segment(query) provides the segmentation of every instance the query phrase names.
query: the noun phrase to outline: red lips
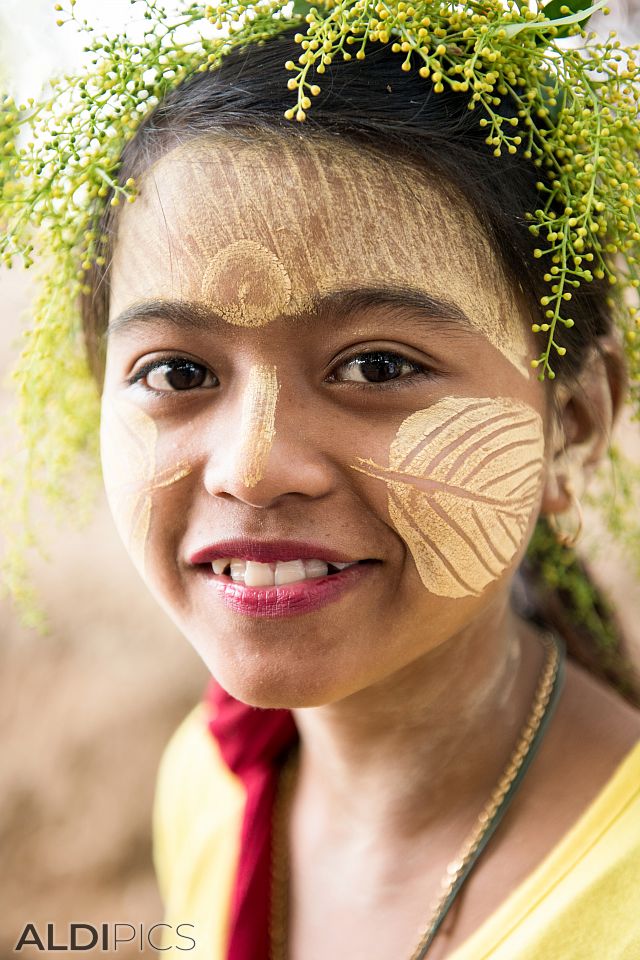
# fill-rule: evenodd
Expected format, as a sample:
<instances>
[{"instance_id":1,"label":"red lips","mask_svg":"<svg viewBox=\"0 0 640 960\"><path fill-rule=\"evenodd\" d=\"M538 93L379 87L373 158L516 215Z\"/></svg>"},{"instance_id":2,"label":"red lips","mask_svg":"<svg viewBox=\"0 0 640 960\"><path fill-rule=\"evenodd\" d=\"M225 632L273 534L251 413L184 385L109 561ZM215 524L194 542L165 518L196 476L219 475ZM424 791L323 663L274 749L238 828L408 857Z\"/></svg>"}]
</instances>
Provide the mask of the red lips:
<instances>
[{"instance_id":1,"label":"red lips","mask_svg":"<svg viewBox=\"0 0 640 960\"><path fill-rule=\"evenodd\" d=\"M308 613L339 599L346 593L366 580L376 565L358 563L330 576L314 578L279 586L251 587L208 572L203 580L207 588L234 613L256 618L279 618Z\"/></svg>"},{"instance_id":2,"label":"red lips","mask_svg":"<svg viewBox=\"0 0 640 960\"><path fill-rule=\"evenodd\" d=\"M319 559L331 563L353 563L360 559L339 551L329 549L321 544L287 540L276 540L262 541L241 538L216 542L197 551L188 559L191 565L210 563L216 559L226 557L265 563L301 559Z\"/></svg>"}]
</instances>

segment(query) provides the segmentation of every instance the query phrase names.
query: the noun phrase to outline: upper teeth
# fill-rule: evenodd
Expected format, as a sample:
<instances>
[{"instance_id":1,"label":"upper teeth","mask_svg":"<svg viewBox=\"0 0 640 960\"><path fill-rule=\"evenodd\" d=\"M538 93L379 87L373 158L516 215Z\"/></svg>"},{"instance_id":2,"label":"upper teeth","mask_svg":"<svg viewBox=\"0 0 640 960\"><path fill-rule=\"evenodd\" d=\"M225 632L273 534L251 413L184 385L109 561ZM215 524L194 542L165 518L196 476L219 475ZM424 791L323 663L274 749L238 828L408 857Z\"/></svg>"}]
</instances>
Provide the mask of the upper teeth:
<instances>
[{"instance_id":1,"label":"upper teeth","mask_svg":"<svg viewBox=\"0 0 640 960\"><path fill-rule=\"evenodd\" d=\"M267 563L230 558L218 558L211 563L214 574L220 575L229 567L232 580L243 583L248 586L261 587L287 584L310 578L322 577L327 575L329 566L327 562L317 559L300 559ZM330 565L341 570L356 563L336 563Z\"/></svg>"}]
</instances>

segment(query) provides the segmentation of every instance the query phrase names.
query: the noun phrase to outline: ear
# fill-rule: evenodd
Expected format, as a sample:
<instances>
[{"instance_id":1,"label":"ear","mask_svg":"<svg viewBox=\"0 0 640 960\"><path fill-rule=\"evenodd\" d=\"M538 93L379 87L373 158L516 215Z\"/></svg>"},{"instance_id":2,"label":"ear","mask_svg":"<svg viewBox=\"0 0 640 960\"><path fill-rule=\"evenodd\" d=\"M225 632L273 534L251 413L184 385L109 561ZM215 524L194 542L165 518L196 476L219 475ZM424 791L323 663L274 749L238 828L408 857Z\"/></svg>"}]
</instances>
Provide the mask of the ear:
<instances>
[{"instance_id":1,"label":"ear","mask_svg":"<svg viewBox=\"0 0 640 960\"><path fill-rule=\"evenodd\" d=\"M626 379L622 348L617 338L609 335L600 338L587 357L577 378L570 383L554 385L552 389L554 393L547 449L547 474L541 507L542 514L562 514L571 507L571 490L579 500L583 495L591 475L609 447L612 429L622 406L625 391Z\"/></svg>"}]
</instances>

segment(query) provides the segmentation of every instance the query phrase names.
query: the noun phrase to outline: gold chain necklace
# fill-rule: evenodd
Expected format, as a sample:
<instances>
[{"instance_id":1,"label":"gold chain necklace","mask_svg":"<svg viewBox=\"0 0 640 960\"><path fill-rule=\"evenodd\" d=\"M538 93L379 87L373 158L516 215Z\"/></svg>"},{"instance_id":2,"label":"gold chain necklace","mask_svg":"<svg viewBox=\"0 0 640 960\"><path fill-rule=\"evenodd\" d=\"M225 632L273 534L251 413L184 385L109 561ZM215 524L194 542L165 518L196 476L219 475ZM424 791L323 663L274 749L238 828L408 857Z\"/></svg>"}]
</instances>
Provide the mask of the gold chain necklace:
<instances>
[{"instance_id":1,"label":"gold chain necklace","mask_svg":"<svg viewBox=\"0 0 640 960\"><path fill-rule=\"evenodd\" d=\"M561 687L565 654L564 647L554 635L548 634L541 638L546 654L531 709L505 769L456 858L449 863L440 884L440 892L431 905L428 924L409 960L423 960L438 930L453 902L491 836L495 831L533 756L558 698ZM287 758L281 770L274 812L272 839L272 873L270 926L271 960L287 960L288 922L288 851L286 827L298 764L299 753L297 744Z\"/></svg>"}]
</instances>

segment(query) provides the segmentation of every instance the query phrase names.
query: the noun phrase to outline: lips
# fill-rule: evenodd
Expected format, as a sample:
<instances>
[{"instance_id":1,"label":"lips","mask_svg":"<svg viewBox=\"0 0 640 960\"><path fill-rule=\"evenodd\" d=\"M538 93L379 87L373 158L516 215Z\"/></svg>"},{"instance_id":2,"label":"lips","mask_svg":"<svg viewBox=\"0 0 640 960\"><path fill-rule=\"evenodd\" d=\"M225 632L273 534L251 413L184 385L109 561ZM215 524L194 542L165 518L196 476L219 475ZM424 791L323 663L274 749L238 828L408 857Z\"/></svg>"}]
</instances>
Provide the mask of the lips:
<instances>
[{"instance_id":1,"label":"lips","mask_svg":"<svg viewBox=\"0 0 640 960\"><path fill-rule=\"evenodd\" d=\"M210 565L204 576L206 587L232 611L250 617L269 618L288 617L310 612L340 599L344 594L360 585L370 574L375 565L367 563L357 563L337 573L323 577L318 577L284 585L268 587L252 587L212 573Z\"/></svg>"},{"instance_id":2,"label":"lips","mask_svg":"<svg viewBox=\"0 0 640 960\"><path fill-rule=\"evenodd\" d=\"M189 559L190 564L195 565L208 563L225 558L232 558L263 563L285 561L318 559L330 563L351 563L359 561L360 557L349 556L347 552L339 552L316 543L287 540L275 540L263 541L240 539L220 541L196 551Z\"/></svg>"},{"instance_id":3,"label":"lips","mask_svg":"<svg viewBox=\"0 0 640 960\"><path fill-rule=\"evenodd\" d=\"M331 564L321 559L299 559L266 563L238 558L221 558L213 561L211 565L214 574L228 576L235 582L241 582L248 586L258 587L277 586L325 576L335 573L352 565L347 563Z\"/></svg>"},{"instance_id":4,"label":"lips","mask_svg":"<svg viewBox=\"0 0 640 960\"><path fill-rule=\"evenodd\" d=\"M266 541L230 540L217 543L196 551L189 560L206 581L206 589L210 591L234 612L253 617L276 617L291 616L312 611L339 599L346 592L357 587L369 574L376 562L370 559L360 560L313 543L290 541Z\"/></svg>"}]
</instances>

